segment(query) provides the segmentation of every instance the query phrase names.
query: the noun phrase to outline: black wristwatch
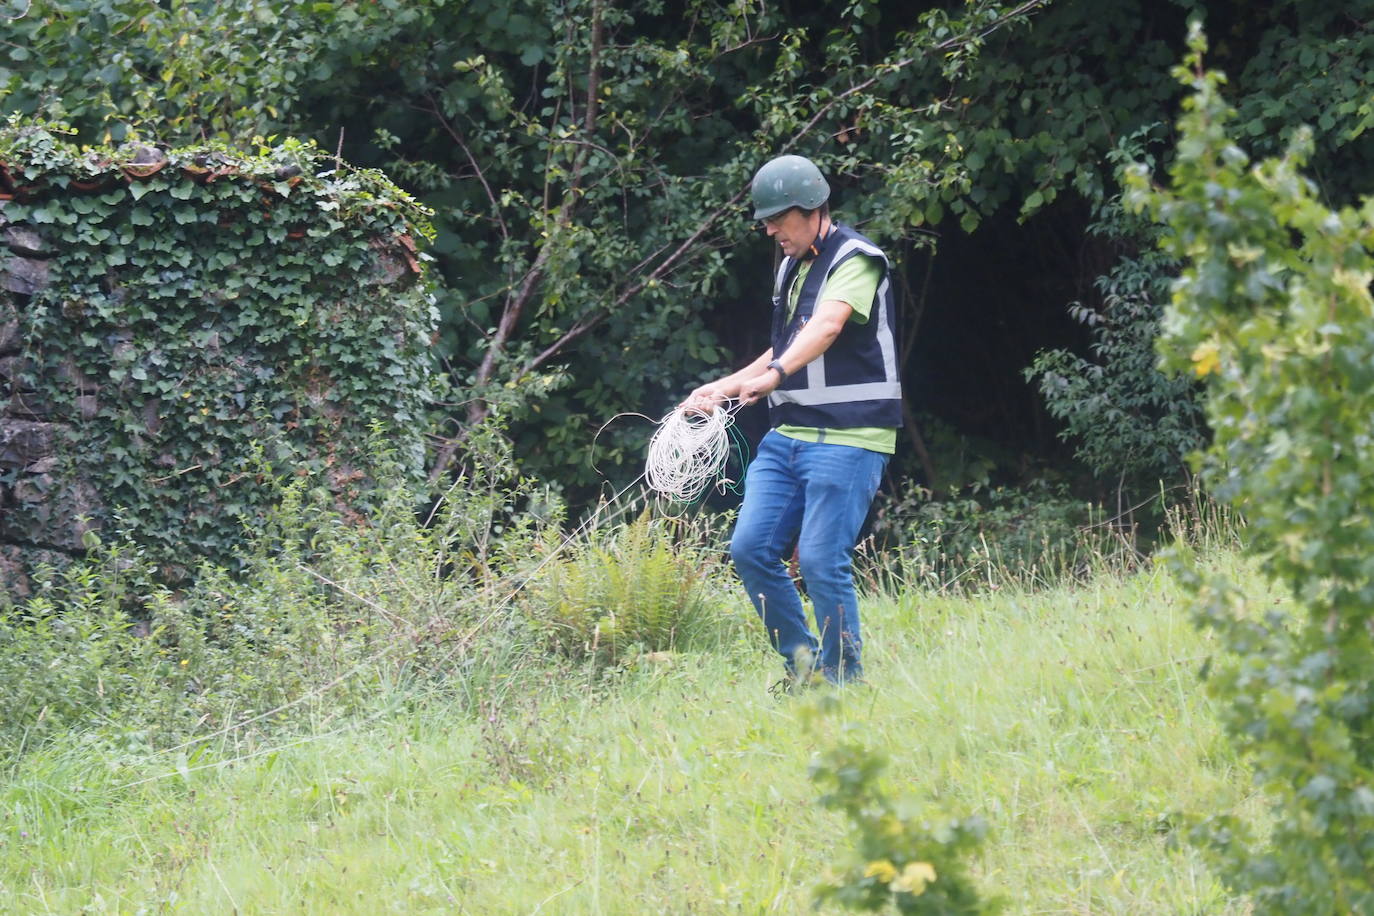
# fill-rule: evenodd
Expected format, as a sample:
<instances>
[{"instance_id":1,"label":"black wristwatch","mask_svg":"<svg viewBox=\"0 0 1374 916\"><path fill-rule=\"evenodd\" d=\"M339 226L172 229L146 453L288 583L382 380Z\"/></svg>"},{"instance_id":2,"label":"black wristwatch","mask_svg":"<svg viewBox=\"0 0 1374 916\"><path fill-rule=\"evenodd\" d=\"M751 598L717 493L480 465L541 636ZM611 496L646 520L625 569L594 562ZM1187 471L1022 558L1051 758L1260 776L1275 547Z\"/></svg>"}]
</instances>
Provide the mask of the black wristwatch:
<instances>
[{"instance_id":1,"label":"black wristwatch","mask_svg":"<svg viewBox=\"0 0 1374 916\"><path fill-rule=\"evenodd\" d=\"M779 374L780 378L780 383L788 378L788 373L780 361L776 359L769 362L766 367L767 368L776 370Z\"/></svg>"}]
</instances>

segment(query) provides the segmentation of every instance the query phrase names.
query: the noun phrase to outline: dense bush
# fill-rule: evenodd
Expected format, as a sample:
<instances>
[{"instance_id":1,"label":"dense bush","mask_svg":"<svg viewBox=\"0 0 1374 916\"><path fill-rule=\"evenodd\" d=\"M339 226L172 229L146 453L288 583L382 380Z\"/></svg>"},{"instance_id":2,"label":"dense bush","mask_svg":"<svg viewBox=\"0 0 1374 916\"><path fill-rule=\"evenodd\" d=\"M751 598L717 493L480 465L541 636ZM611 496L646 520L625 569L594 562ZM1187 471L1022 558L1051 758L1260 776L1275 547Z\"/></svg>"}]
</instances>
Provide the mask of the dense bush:
<instances>
[{"instance_id":1,"label":"dense bush","mask_svg":"<svg viewBox=\"0 0 1374 916\"><path fill-rule=\"evenodd\" d=\"M307 721L317 724L435 695L466 704L516 688L535 644L510 603L546 520L556 518L533 486L477 471L435 505L427 526L417 519L414 492L397 477L367 526L359 526L339 511L317 477L302 478L277 491L278 502L246 545L236 570L203 564L190 587L175 592L158 583L155 563L133 543L112 538L83 562L40 578L35 598L0 612L0 748L13 751L66 731L88 731L98 740L136 751L208 734L226 733L236 742L261 731Z\"/></svg>"},{"instance_id":2,"label":"dense bush","mask_svg":"<svg viewBox=\"0 0 1374 916\"><path fill-rule=\"evenodd\" d=\"M1202 68L1205 40L1195 28L1187 63L1175 73L1191 90L1179 122L1179 144L1168 191L1152 188L1144 165L1132 171L1133 200L1165 225L1165 250L1185 263L1164 322L1160 351L1167 366L1205 380L1207 418L1215 436L1200 465L1212 494L1238 507L1247 518L1247 543L1265 574L1291 591L1297 612L1248 605L1242 589L1191 564L1180 550L1180 573L1197 593L1198 620L1218 634L1229 654L1214 661L1208 683L1231 737L1254 768L1256 785L1270 800L1268 823L1256 825L1223 813L1207 820L1195 832L1234 889L1252 896L1258 913L1324 914L1374 912L1374 679L1374 517L1374 442L1369 429L1374 410L1374 200L1332 211L1303 171L1312 148L1310 131L1297 131L1285 155L1254 163L1235 138L1243 126L1222 99L1223 76Z\"/></svg>"},{"instance_id":3,"label":"dense bush","mask_svg":"<svg viewBox=\"0 0 1374 916\"><path fill-rule=\"evenodd\" d=\"M0 611L0 749L21 750L62 732L84 731L115 747L137 752L219 733L241 741L258 732L372 714L394 704L437 698L478 708L490 706L539 671L588 660L597 666L634 660L636 653L716 648L734 644L755 619L733 585L723 586L723 557L702 525L645 512L631 522L592 524L570 538L563 535L561 506L544 488L512 474L507 442L485 428L468 443L468 455L482 455L426 511L389 451L374 443L385 492L364 526L339 509L320 475L307 475L275 489L276 501L241 550L234 568L202 563L189 586L175 592L159 581L159 570L145 548L109 532L82 563L39 574L35 598Z\"/></svg>"},{"instance_id":4,"label":"dense bush","mask_svg":"<svg viewBox=\"0 0 1374 916\"><path fill-rule=\"evenodd\" d=\"M1195 380L1159 371L1155 346L1170 277L1176 270L1176 262L1154 249L1122 255L1109 273L1096 279L1102 306L1095 308L1079 301L1070 308L1071 315L1091 329L1093 339L1091 359L1060 348L1040 353L1025 374L1036 381L1051 415L1065 423L1061 436L1076 443L1076 454L1098 477L1139 490L1157 487L1160 481L1175 481L1187 476L1185 457L1204 444L1205 431ZM1112 206L1094 231L1126 243L1135 238L1148 239L1151 231L1133 225Z\"/></svg>"}]
</instances>

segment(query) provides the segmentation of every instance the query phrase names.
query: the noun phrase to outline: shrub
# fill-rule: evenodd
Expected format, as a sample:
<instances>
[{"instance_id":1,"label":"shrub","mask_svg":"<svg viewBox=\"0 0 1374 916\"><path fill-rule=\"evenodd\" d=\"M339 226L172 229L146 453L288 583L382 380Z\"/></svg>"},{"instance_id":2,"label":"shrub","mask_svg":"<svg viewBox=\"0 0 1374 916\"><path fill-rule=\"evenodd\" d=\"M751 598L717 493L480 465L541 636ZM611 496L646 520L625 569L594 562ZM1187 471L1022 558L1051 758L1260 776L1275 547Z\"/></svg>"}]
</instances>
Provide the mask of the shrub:
<instances>
[{"instance_id":1,"label":"shrub","mask_svg":"<svg viewBox=\"0 0 1374 916\"><path fill-rule=\"evenodd\" d=\"M537 516L526 510L544 499L527 482L506 480L497 457L494 471L472 473L437 502L425 526L413 491L397 482L362 527L335 506L331 493L312 476L285 486L233 569L202 564L192 585L177 593L157 583L157 567L144 550L126 539L93 545L89 558L41 579L35 598L0 612L0 748L18 750L65 731L88 730L122 748L147 749L222 731L236 739L310 720L329 720L439 693L463 704L518 688L520 672L529 667L531 639L510 607L515 575L532 553L531 543L558 511Z\"/></svg>"},{"instance_id":2,"label":"shrub","mask_svg":"<svg viewBox=\"0 0 1374 916\"><path fill-rule=\"evenodd\" d=\"M136 552L112 547L58 575L49 569L42 575L39 595L24 605L0 609L0 749L18 752L41 741L47 735L121 719L134 698L159 693L158 706L184 692L194 675L179 658L167 656L125 609L126 599L136 590L145 562ZM166 715L154 716L145 708L137 719L153 719L166 724ZM159 711L183 719L175 709Z\"/></svg>"},{"instance_id":3,"label":"shrub","mask_svg":"<svg viewBox=\"0 0 1374 916\"><path fill-rule=\"evenodd\" d=\"M1091 360L1063 349L1040 352L1025 375L1037 382L1050 414L1065 424L1061 436L1077 443L1076 455L1101 479L1135 484L1134 489L1154 486L1158 480L1176 480L1186 475L1185 457L1205 442L1196 380L1160 372L1155 347L1169 276L1176 271L1176 261L1150 249L1120 259L1108 273L1095 281L1103 303L1098 309L1076 302L1069 313L1092 330ZM1093 227L1094 233L1120 239L1147 238L1155 233L1135 226L1113 205Z\"/></svg>"},{"instance_id":4,"label":"shrub","mask_svg":"<svg viewBox=\"0 0 1374 916\"><path fill-rule=\"evenodd\" d=\"M1374 912L1374 671L1370 664L1374 618L1374 483L1374 441L1371 437L1374 304L1374 199L1334 212L1318 199L1316 185L1302 174L1312 134L1300 129L1283 157L1255 163L1229 136L1233 114L1221 99L1222 76L1202 69L1205 41L1195 25L1186 65L1175 72L1193 92L1184 103L1170 191L1151 188L1144 166L1129 174L1133 200L1167 226L1163 244L1185 263L1164 326L1160 353L1168 366L1206 380L1206 414L1216 437L1200 463L1212 494L1242 509L1247 523L1247 545L1266 575L1289 588L1298 613L1248 607L1242 591L1225 579L1205 576L1179 551L1179 573L1196 590L1198 620L1218 633L1230 654L1217 660L1207 681L1231 737L1254 768L1256 784L1270 799L1271 823L1260 830L1232 816L1217 813L1194 831L1232 888L1252 896L1258 913L1329 913Z\"/></svg>"},{"instance_id":5,"label":"shrub","mask_svg":"<svg viewBox=\"0 0 1374 916\"><path fill-rule=\"evenodd\" d=\"M1130 547L1099 507L1071 496L1066 485L1038 478L1022 488L970 486L952 497L937 500L924 488L911 482L895 496L880 495L874 510L873 535L890 553L882 562L906 582L916 581L941 589L963 590L1007 583L1046 584L1094 568L1103 557L1130 555Z\"/></svg>"},{"instance_id":6,"label":"shrub","mask_svg":"<svg viewBox=\"0 0 1374 916\"><path fill-rule=\"evenodd\" d=\"M853 843L852 853L840 871L817 888L816 904L833 902L854 910L875 912L892 907L899 913L935 916L969 916L999 912L1002 907L997 899L982 899L967 874L966 858L978 848L988 831L981 817L950 817L909 800L893 799L880 784L886 761L852 737L858 726L848 725L811 763L810 778L826 791L819 800L824 807L843 813L849 821ZM812 721L837 709L838 701L830 696L806 712Z\"/></svg>"}]
</instances>

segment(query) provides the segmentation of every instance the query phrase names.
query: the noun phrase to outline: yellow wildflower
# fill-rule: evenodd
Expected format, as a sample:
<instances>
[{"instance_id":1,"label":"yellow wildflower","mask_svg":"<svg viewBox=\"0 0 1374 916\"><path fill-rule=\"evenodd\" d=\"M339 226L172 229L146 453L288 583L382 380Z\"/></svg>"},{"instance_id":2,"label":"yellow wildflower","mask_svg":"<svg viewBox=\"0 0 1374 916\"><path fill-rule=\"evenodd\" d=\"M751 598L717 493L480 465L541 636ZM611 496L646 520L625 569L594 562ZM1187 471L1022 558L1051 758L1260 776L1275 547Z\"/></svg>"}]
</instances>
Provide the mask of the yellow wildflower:
<instances>
[{"instance_id":1,"label":"yellow wildflower","mask_svg":"<svg viewBox=\"0 0 1374 916\"><path fill-rule=\"evenodd\" d=\"M1194 371L1198 378L1203 377L1216 371L1219 365L1219 346L1213 341L1207 341L1198 345L1191 355Z\"/></svg>"},{"instance_id":2,"label":"yellow wildflower","mask_svg":"<svg viewBox=\"0 0 1374 916\"><path fill-rule=\"evenodd\" d=\"M892 881L898 874L896 867L888 860L871 861L865 870L864 877L877 877L879 881L886 884Z\"/></svg>"},{"instance_id":3,"label":"yellow wildflower","mask_svg":"<svg viewBox=\"0 0 1374 916\"><path fill-rule=\"evenodd\" d=\"M915 895L922 894L928 884L936 881L936 873L934 868L929 862L914 862L906 865L899 876L889 884L893 892L906 892Z\"/></svg>"},{"instance_id":4,"label":"yellow wildflower","mask_svg":"<svg viewBox=\"0 0 1374 916\"><path fill-rule=\"evenodd\" d=\"M1339 268L1335 268L1332 273L1331 278L1333 284L1341 288L1367 305L1371 299L1369 289L1370 283L1374 281L1374 275L1367 271L1352 271Z\"/></svg>"}]
</instances>

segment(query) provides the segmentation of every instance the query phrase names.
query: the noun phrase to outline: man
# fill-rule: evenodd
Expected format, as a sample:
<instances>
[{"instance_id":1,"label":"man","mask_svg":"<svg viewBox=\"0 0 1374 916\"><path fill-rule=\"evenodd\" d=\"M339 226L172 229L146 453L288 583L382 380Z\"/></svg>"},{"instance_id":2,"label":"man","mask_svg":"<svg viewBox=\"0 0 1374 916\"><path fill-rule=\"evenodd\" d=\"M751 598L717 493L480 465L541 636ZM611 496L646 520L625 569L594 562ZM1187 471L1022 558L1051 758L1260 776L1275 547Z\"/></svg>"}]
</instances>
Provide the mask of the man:
<instances>
[{"instance_id":1,"label":"man","mask_svg":"<svg viewBox=\"0 0 1374 916\"><path fill-rule=\"evenodd\" d=\"M790 684L809 682L814 669L834 684L862 677L860 626L852 573L852 552L883 471L893 451L902 416L897 357L897 324L887 258L874 244L852 229L832 221L828 210L829 188L818 168L805 157L786 155L771 160L757 171L751 186L754 213L784 254L774 282L772 346L742 370L695 389L683 406L706 411L732 397L748 404L767 397L771 424L746 475L744 498L730 547L734 563L775 649L783 656ZM811 630L783 560L794 542L820 637Z\"/></svg>"}]
</instances>

